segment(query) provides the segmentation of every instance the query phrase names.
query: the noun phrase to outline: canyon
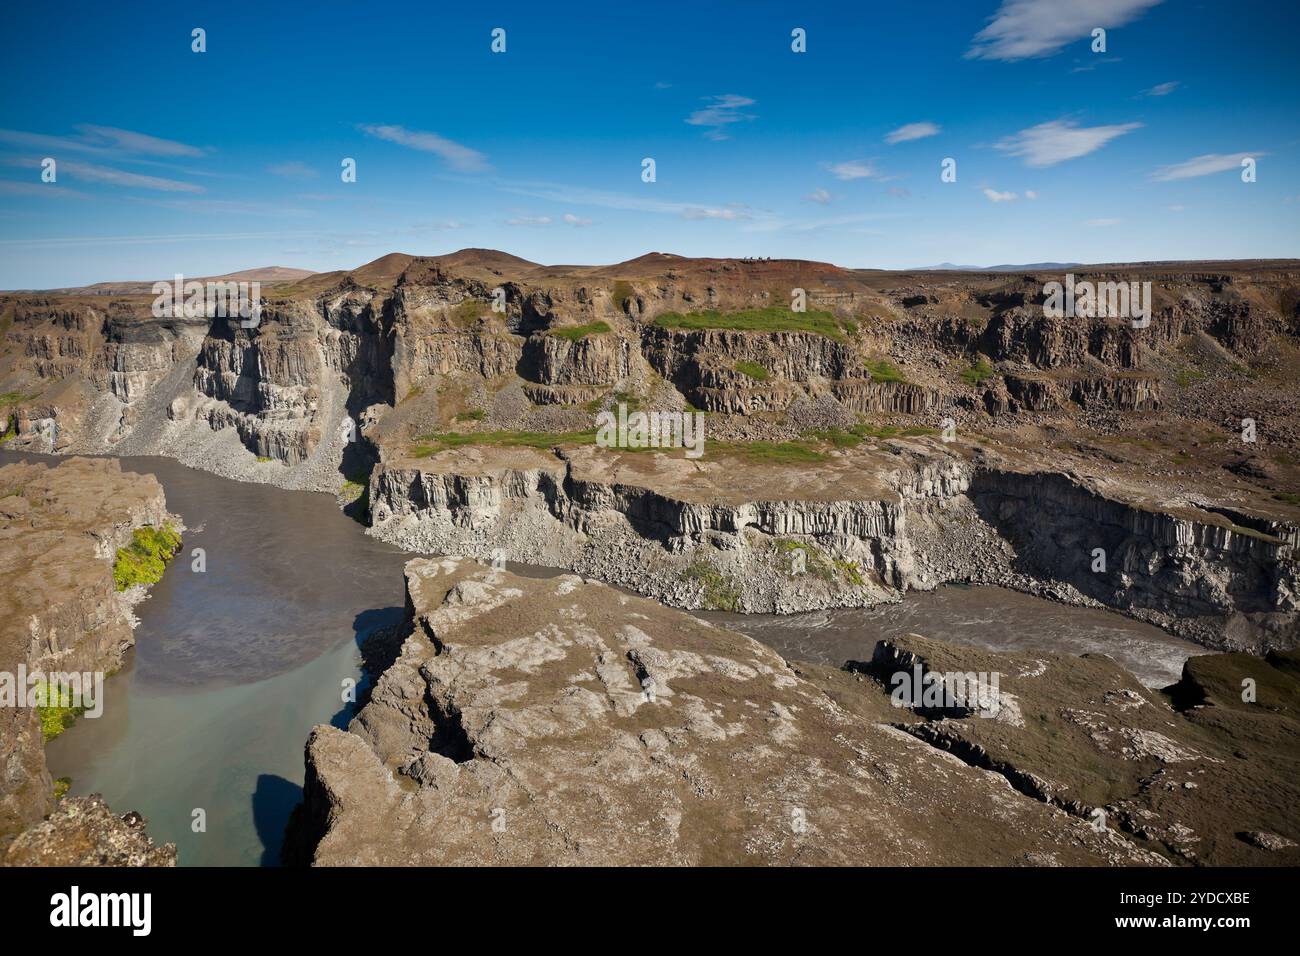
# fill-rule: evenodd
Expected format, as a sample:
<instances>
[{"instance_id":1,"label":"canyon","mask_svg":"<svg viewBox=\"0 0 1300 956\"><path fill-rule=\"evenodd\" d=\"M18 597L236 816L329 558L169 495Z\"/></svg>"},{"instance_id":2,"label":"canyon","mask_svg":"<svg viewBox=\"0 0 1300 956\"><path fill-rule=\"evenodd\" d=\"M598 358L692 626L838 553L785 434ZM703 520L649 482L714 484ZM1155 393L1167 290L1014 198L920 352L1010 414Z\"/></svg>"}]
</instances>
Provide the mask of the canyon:
<instances>
[{"instance_id":1,"label":"canyon","mask_svg":"<svg viewBox=\"0 0 1300 956\"><path fill-rule=\"evenodd\" d=\"M1033 863L1146 865L1293 861L1294 651L1300 643L1300 445L1294 388L1300 365L1300 263L1289 261L1071 266L1080 281L1151 283L1150 320L1053 315L1044 305L1052 271L885 273L796 260L692 259L657 253L609 266L544 266L489 249L426 257L393 254L348 272L287 276L263 284L260 323L152 315L152 297L132 285L0 295L0 405L6 450L59 455L163 456L227 479L330 494L378 546L431 556L407 564L404 621L373 629L360 648L371 686L344 719L311 732L302 797L283 847L287 863ZM1078 608L1115 611L1219 653L1190 659L1178 683L1154 690L1104 657L982 651L911 633L879 641L866 661L796 662L708 616L891 607L952 584L1003 587ZM892 709L884 683L910 666L1001 672L1009 716L994 720ZM594 440L598 415L619 411L703 415L703 456L690 449L603 447ZM1266 707L1242 709L1230 689L1247 678L1270 690ZM158 503L114 519L113 528L168 521ZM29 733L16 760L50 790ZM23 797L27 827L53 806ZM1115 825L1097 831L1087 814L1099 806ZM131 860L154 860L152 844L131 844ZM72 456L58 470L109 467ZM554 569L546 578L517 573L522 564ZM1070 753L1047 753L1039 729ZM136 494L112 484L105 502ZM1234 807L1233 773L1248 781Z\"/></svg>"},{"instance_id":2,"label":"canyon","mask_svg":"<svg viewBox=\"0 0 1300 956\"><path fill-rule=\"evenodd\" d=\"M409 549L548 564L623 585L681 607L773 612L874 604L951 581L1000 584L1080 604L1110 607L1215 648L1261 651L1295 646L1299 621L1294 550L1300 538L1300 467L1293 382L1300 367L1300 266L1291 261L1070 267L1080 281L1151 283L1151 315L1140 324L1112 317L1055 317L1045 304L1053 272L879 272L794 260L690 259L656 252L613 266L544 266L491 250L469 250L432 258L391 254L357 269L265 283L260 323L151 315L152 298L128 285L0 296L0 378L9 448L58 453L161 454L228 477L340 494L376 536ZM694 463L677 450L598 449L590 436L597 415L621 405L650 412L705 412L706 454ZM789 573L796 550L815 573ZM807 311L786 308L799 291Z\"/></svg>"}]
</instances>

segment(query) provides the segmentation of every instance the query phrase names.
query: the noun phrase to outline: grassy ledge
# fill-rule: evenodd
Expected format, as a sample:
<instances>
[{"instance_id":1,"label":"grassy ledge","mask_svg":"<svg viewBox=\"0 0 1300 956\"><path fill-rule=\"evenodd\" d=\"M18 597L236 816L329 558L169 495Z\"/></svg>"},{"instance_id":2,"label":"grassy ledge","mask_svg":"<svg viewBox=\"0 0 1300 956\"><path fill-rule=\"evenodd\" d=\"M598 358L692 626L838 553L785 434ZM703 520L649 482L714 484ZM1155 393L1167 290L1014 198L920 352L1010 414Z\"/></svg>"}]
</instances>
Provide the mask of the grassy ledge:
<instances>
[{"instance_id":1,"label":"grassy ledge","mask_svg":"<svg viewBox=\"0 0 1300 956\"><path fill-rule=\"evenodd\" d=\"M571 342L575 342L593 335L608 333L613 330L606 322L599 320L585 324L574 326L565 326L549 329L546 335L567 340Z\"/></svg>"},{"instance_id":2,"label":"grassy ledge","mask_svg":"<svg viewBox=\"0 0 1300 956\"><path fill-rule=\"evenodd\" d=\"M704 310L688 313L666 312L655 318L654 325L664 328L678 330L715 330L769 332L800 332L816 334L840 341L845 340L845 328L856 330L854 323L843 322L830 312L822 310L813 310L797 313L786 307L771 306L763 308L747 309L723 313L713 310Z\"/></svg>"},{"instance_id":3,"label":"grassy ledge","mask_svg":"<svg viewBox=\"0 0 1300 956\"><path fill-rule=\"evenodd\" d=\"M180 547L181 535L168 524L161 528L145 527L134 529L131 543L126 547L117 549L113 570L114 581L117 591L124 591L135 585L151 585L161 580L167 563Z\"/></svg>"}]
</instances>

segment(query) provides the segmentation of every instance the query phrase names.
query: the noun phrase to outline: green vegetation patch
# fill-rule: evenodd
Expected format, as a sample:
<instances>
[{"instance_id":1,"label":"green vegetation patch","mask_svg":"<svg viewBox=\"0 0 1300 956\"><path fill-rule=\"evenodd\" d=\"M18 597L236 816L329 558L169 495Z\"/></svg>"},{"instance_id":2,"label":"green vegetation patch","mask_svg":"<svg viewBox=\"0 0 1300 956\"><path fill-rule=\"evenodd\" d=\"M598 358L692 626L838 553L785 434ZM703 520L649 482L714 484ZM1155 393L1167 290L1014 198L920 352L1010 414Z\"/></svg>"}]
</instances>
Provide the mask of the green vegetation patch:
<instances>
[{"instance_id":1,"label":"green vegetation patch","mask_svg":"<svg viewBox=\"0 0 1300 956\"><path fill-rule=\"evenodd\" d=\"M888 425L873 425L865 423L860 423L847 429L836 428L811 431L804 434L806 438L831 444L837 448L848 448L855 447L868 439L882 439L904 437L915 437L940 434L938 429L926 426L909 426L904 428Z\"/></svg>"},{"instance_id":2,"label":"green vegetation patch","mask_svg":"<svg viewBox=\"0 0 1300 956\"><path fill-rule=\"evenodd\" d=\"M454 307L450 312L450 319L455 325L466 328L475 326L482 316L486 303L471 299L466 299Z\"/></svg>"},{"instance_id":3,"label":"green vegetation patch","mask_svg":"<svg viewBox=\"0 0 1300 956\"><path fill-rule=\"evenodd\" d=\"M180 547L181 535L168 524L161 528L146 527L134 529L131 543L126 547L117 549L113 570L114 582L119 592L135 585L151 585L161 580L167 563Z\"/></svg>"},{"instance_id":4,"label":"green vegetation patch","mask_svg":"<svg viewBox=\"0 0 1300 956\"><path fill-rule=\"evenodd\" d=\"M410 454L417 458L423 458L448 449L471 446L527 447L545 450L561 444L586 444L594 441L596 433L594 429L581 431L557 432L539 432L500 430L469 432L442 432L418 436Z\"/></svg>"},{"instance_id":5,"label":"green vegetation patch","mask_svg":"<svg viewBox=\"0 0 1300 956\"><path fill-rule=\"evenodd\" d=\"M593 335L597 335L612 332L611 327L604 321L599 320L589 323L573 326L565 326L549 329L545 334L575 342Z\"/></svg>"},{"instance_id":6,"label":"green vegetation patch","mask_svg":"<svg viewBox=\"0 0 1300 956\"><path fill-rule=\"evenodd\" d=\"M471 422L482 421L486 416L485 410L481 409L471 409L473 410L464 411L456 414L453 420L457 422Z\"/></svg>"},{"instance_id":7,"label":"green vegetation patch","mask_svg":"<svg viewBox=\"0 0 1300 956\"><path fill-rule=\"evenodd\" d=\"M94 703L84 700L74 705L74 695L71 688L61 686L51 687L43 682L37 683L36 692L40 698L45 700L46 704L37 708L43 739L48 742L62 733L75 722L76 718L85 712L87 703Z\"/></svg>"},{"instance_id":8,"label":"green vegetation patch","mask_svg":"<svg viewBox=\"0 0 1300 956\"><path fill-rule=\"evenodd\" d=\"M722 313L714 310L704 310L688 313L666 312L657 317L653 324L664 328L682 330L715 330L773 332L801 332L817 334L837 340L845 339L845 324L831 312L820 310L797 312L783 306L770 306Z\"/></svg>"},{"instance_id":9,"label":"green vegetation patch","mask_svg":"<svg viewBox=\"0 0 1300 956\"><path fill-rule=\"evenodd\" d=\"M680 574L684 580L701 586L703 590L702 599L705 606L711 610L738 611L740 604L740 591L733 583L707 561L697 560Z\"/></svg>"},{"instance_id":10,"label":"green vegetation patch","mask_svg":"<svg viewBox=\"0 0 1300 956\"><path fill-rule=\"evenodd\" d=\"M907 381L901 370L886 359L866 362L866 367L874 381L884 382L903 383Z\"/></svg>"},{"instance_id":11,"label":"green vegetation patch","mask_svg":"<svg viewBox=\"0 0 1300 956\"><path fill-rule=\"evenodd\" d=\"M742 360L735 362L734 367L735 371L751 379L758 381L766 381L770 379L771 373L762 365L755 362Z\"/></svg>"},{"instance_id":12,"label":"green vegetation patch","mask_svg":"<svg viewBox=\"0 0 1300 956\"><path fill-rule=\"evenodd\" d=\"M786 560L788 571L793 574L793 553L803 552L805 559L804 572L828 583L843 581L854 586L863 586L865 582L858 564L854 561L835 559L830 556L817 545L793 539L779 538L774 541L774 550Z\"/></svg>"},{"instance_id":13,"label":"green vegetation patch","mask_svg":"<svg viewBox=\"0 0 1300 956\"><path fill-rule=\"evenodd\" d=\"M623 280L619 280L614 283L612 294L612 300L617 308L623 309L628 299L632 298L634 292L631 284Z\"/></svg>"},{"instance_id":14,"label":"green vegetation patch","mask_svg":"<svg viewBox=\"0 0 1300 956\"><path fill-rule=\"evenodd\" d=\"M7 419L6 427L3 433L0 433L0 445L15 437L18 433L17 424L17 415L10 415Z\"/></svg>"},{"instance_id":15,"label":"green vegetation patch","mask_svg":"<svg viewBox=\"0 0 1300 956\"><path fill-rule=\"evenodd\" d=\"M996 375L994 368L981 356L974 364L962 370L960 374L962 381L971 386L978 386Z\"/></svg>"},{"instance_id":16,"label":"green vegetation patch","mask_svg":"<svg viewBox=\"0 0 1300 956\"><path fill-rule=\"evenodd\" d=\"M758 463L777 464L805 464L818 463L826 460L828 456L808 441L796 440L781 442L764 441L742 442L710 442L707 446L709 456L717 455L739 457Z\"/></svg>"}]
</instances>

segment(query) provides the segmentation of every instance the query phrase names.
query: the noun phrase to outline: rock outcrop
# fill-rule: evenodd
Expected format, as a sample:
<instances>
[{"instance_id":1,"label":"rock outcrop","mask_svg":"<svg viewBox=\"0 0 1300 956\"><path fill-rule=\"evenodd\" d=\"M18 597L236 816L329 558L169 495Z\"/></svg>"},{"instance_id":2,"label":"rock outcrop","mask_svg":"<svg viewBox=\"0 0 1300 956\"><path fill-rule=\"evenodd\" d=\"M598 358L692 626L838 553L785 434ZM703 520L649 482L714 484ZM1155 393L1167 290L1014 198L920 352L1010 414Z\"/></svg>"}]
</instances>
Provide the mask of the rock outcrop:
<instances>
[{"instance_id":1,"label":"rock outcrop","mask_svg":"<svg viewBox=\"0 0 1300 956\"><path fill-rule=\"evenodd\" d=\"M305 796L288 838L288 860L325 865L720 865L753 864L852 865L1157 865L1164 859L1114 832L1097 832L1084 820L1014 790L1001 775L967 765L882 722L874 694L851 707L841 705L797 668L751 639L576 576L521 578L464 559L414 560L407 565L407 617L400 651L347 731L317 726L308 742Z\"/></svg>"},{"instance_id":2,"label":"rock outcrop","mask_svg":"<svg viewBox=\"0 0 1300 956\"><path fill-rule=\"evenodd\" d=\"M168 513L162 487L154 477L123 472L117 461L70 458L53 467L38 463L13 463L0 467L0 570L5 582L0 620L0 670L17 690L19 674L111 673L121 667L124 655L134 642L132 605L142 597L142 587L118 592L113 571L117 550L131 544L136 529L183 526ZM0 709L0 847L43 818L55 807L53 784L45 763L42 727L37 708L19 705L17 699Z\"/></svg>"}]
</instances>

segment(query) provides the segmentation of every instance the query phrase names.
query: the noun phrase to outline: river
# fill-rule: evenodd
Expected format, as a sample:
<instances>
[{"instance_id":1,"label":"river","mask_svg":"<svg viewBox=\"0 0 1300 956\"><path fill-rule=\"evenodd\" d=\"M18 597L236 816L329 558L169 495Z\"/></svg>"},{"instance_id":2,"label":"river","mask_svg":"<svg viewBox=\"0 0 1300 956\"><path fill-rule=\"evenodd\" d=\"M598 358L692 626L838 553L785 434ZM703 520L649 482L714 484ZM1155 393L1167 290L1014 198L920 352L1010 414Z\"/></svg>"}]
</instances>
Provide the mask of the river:
<instances>
[{"instance_id":1,"label":"river","mask_svg":"<svg viewBox=\"0 0 1300 956\"><path fill-rule=\"evenodd\" d=\"M275 865L286 821L301 795L304 744L314 724L330 722L344 727L352 715L343 686L362 680L358 642L374 628L401 620L404 599L401 566L413 556L366 536L362 527L339 511L332 496L230 481L162 458L126 458L122 468L156 475L165 488L168 508L187 524L182 551L136 612L140 622L126 668L107 681L103 716L81 720L46 746L52 775L71 777L71 794L102 793L113 808L144 813L154 840L176 842L181 865ZM890 606L786 616L708 614L768 644L788 658L835 664L868 657L876 639L911 631L946 640L997 649L1109 653L1153 687L1175 680L1185 658L1203 649L1110 612L1072 608L994 588L946 587ZM21 458L50 459L0 451L0 464ZM205 569L196 571L195 548L202 549Z\"/></svg>"}]
</instances>

